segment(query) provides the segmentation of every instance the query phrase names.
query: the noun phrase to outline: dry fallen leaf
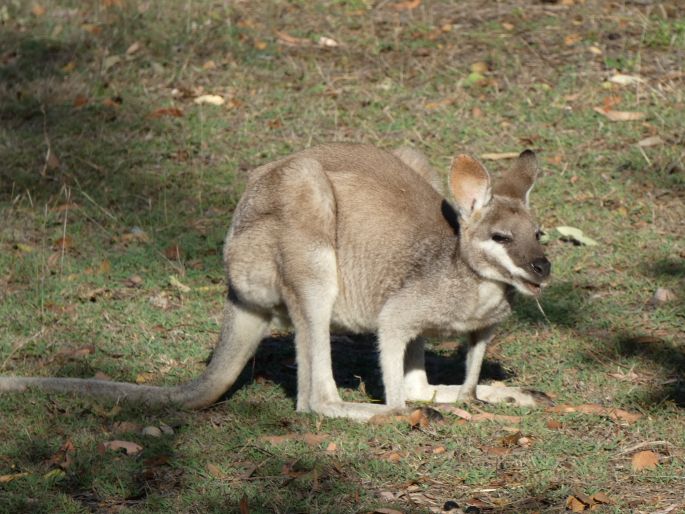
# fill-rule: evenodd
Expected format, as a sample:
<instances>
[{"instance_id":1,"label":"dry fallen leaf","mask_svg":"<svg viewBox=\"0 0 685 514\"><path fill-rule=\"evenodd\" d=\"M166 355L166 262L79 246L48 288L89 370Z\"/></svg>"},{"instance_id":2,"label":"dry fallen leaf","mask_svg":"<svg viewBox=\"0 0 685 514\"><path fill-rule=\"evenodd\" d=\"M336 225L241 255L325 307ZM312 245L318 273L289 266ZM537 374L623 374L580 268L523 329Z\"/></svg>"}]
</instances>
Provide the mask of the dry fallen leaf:
<instances>
[{"instance_id":1,"label":"dry fallen leaf","mask_svg":"<svg viewBox=\"0 0 685 514\"><path fill-rule=\"evenodd\" d=\"M500 160L517 158L520 154L516 152L507 152L505 153L486 153L479 156L484 160Z\"/></svg>"},{"instance_id":2,"label":"dry fallen leaf","mask_svg":"<svg viewBox=\"0 0 685 514\"><path fill-rule=\"evenodd\" d=\"M672 290L665 288L659 287L655 292L653 296L651 301L652 305L657 306L663 305L671 302L676 299L676 295Z\"/></svg>"},{"instance_id":3,"label":"dry fallen leaf","mask_svg":"<svg viewBox=\"0 0 685 514\"><path fill-rule=\"evenodd\" d=\"M422 0L409 0L405 1L399 2L395 4L391 4L391 8L397 11L410 10L415 9L421 5Z\"/></svg>"},{"instance_id":4,"label":"dry fallen leaf","mask_svg":"<svg viewBox=\"0 0 685 514\"><path fill-rule=\"evenodd\" d=\"M103 450L102 454L106 450L118 451L123 449L127 455L135 455L139 453L143 450L143 447L133 442L120 440L115 440L107 442L100 444Z\"/></svg>"},{"instance_id":5,"label":"dry fallen leaf","mask_svg":"<svg viewBox=\"0 0 685 514\"><path fill-rule=\"evenodd\" d=\"M129 46L126 51L126 54L130 56L139 51L141 47L140 43L136 41Z\"/></svg>"},{"instance_id":6,"label":"dry fallen leaf","mask_svg":"<svg viewBox=\"0 0 685 514\"><path fill-rule=\"evenodd\" d=\"M30 474L27 472L21 472L23 473L19 473L4 475L0 475L0 484L2 484L7 483L20 478L28 476Z\"/></svg>"},{"instance_id":7,"label":"dry fallen leaf","mask_svg":"<svg viewBox=\"0 0 685 514\"><path fill-rule=\"evenodd\" d=\"M642 418L642 414L630 412L622 409L604 407L597 404L586 404L578 406L573 406L562 404L560 404L546 409L547 412L559 413L563 414L572 413L590 414L608 417L614 421L622 421L631 424Z\"/></svg>"},{"instance_id":8,"label":"dry fallen leaf","mask_svg":"<svg viewBox=\"0 0 685 514\"><path fill-rule=\"evenodd\" d=\"M246 495L244 494L241 498L239 506L240 512L240 514L249 514L249 508L248 499Z\"/></svg>"},{"instance_id":9,"label":"dry fallen leaf","mask_svg":"<svg viewBox=\"0 0 685 514\"><path fill-rule=\"evenodd\" d=\"M279 31L275 33L279 42L287 46L296 47L302 47L311 45L312 41L308 39L292 36L285 32Z\"/></svg>"},{"instance_id":10,"label":"dry fallen leaf","mask_svg":"<svg viewBox=\"0 0 685 514\"><path fill-rule=\"evenodd\" d=\"M88 104L89 100L85 95L80 94L76 96L74 100L73 105L75 108L79 108L84 106Z\"/></svg>"},{"instance_id":11,"label":"dry fallen leaf","mask_svg":"<svg viewBox=\"0 0 685 514\"><path fill-rule=\"evenodd\" d=\"M600 107L595 107L594 110L607 118L611 121L634 121L641 120L646 118L646 113L642 112L620 111L610 110L606 110Z\"/></svg>"},{"instance_id":12,"label":"dry fallen leaf","mask_svg":"<svg viewBox=\"0 0 685 514\"><path fill-rule=\"evenodd\" d=\"M169 277L169 282L171 286L175 288L179 291L183 293L187 293L191 291L192 289L188 286L184 284L174 275L173 275Z\"/></svg>"},{"instance_id":13,"label":"dry fallen leaf","mask_svg":"<svg viewBox=\"0 0 685 514\"><path fill-rule=\"evenodd\" d=\"M562 423L556 420L552 419L551 419L547 421L546 425L548 429L553 430L557 430L562 428L563 427Z\"/></svg>"},{"instance_id":14,"label":"dry fallen leaf","mask_svg":"<svg viewBox=\"0 0 685 514\"><path fill-rule=\"evenodd\" d=\"M507 455L512 451L508 448L502 447L484 446L480 446L480 450L487 454L495 456L505 456Z\"/></svg>"},{"instance_id":15,"label":"dry fallen leaf","mask_svg":"<svg viewBox=\"0 0 685 514\"><path fill-rule=\"evenodd\" d=\"M638 472L645 470L651 470L656 468L659 462L659 456L654 452L650 450L645 450L634 454L631 460L631 467L633 471Z\"/></svg>"},{"instance_id":16,"label":"dry fallen leaf","mask_svg":"<svg viewBox=\"0 0 685 514\"><path fill-rule=\"evenodd\" d=\"M173 107L171 108L161 108L156 110L149 113L147 117L153 119L159 118L167 116L172 117L183 117L183 111L178 108Z\"/></svg>"},{"instance_id":17,"label":"dry fallen leaf","mask_svg":"<svg viewBox=\"0 0 685 514\"><path fill-rule=\"evenodd\" d=\"M214 477L219 479L223 479L227 476L219 469L219 467L209 462L206 466L207 471Z\"/></svg>"},{"instance_id":18,"label":"dry fallen leaf","mask_svg":"<svg viewBox=\"0 0 685 514\"><path fill-rule=\"evenodd\" d=\"M664 144L664 140L659 136L653 136L642 139L636 144L640 147L649 147L656 146Z\"/></svg>"},{"instance_id":19,"label":"dry fallen leaf","mask_svg":"<svg viewBox=\"0 0 685 514\"><path fill-rule=\"evenodd\" d=\"M409 416L409 422L412 427L420 426L422 428L427 428L429 425L429 419L424 409L418 409L413 410Z\"/></svg>"},{"instance_id":20,"label":"dry fallen leaf","mask_svg":"<svg viewBox=\"0 0 685 514\"><path fill-rule=\"evenodd\" d=\"M620 85L629 85L644 82L644 79L638 76L622 74L618 73L607 79L611 82Z\"/></svg>"},{"instance_id":21,"label":"dry fallen leaf","mask_svg":"<svg viewBox=\"0 0 685 514\"><path fill-rule=\"evenodd\" d=\"M318 41L318 45L321 47L330 48L334 48L339 46L339 43L335 40L331 38L323 36L321 36Z\"/></svg>"},{"instance_id":22,"label":"dry fallen leaf","mask_svg":"<svg viewBox=\"0 0 685 514\"><path fill-rule=\"evenodd\" d=\"M567 46L572 46L576 44L582 40L582 36L577 33L573 33L566 36L565 36L564 40L564 44Z\"/></svg>"},{"instance_id":23,"label":"dry fallen leaf","mask_svg":"<svg viewBox=\"0 0 685 514\"><path fill-rule=\"evenodd\" d=\"M209 95L202 95L194 99L194 104L207 104L219 106L224 104L225 102L224 98L218 95L213 95L207 94Z\"/></svg>"}]
</instances>

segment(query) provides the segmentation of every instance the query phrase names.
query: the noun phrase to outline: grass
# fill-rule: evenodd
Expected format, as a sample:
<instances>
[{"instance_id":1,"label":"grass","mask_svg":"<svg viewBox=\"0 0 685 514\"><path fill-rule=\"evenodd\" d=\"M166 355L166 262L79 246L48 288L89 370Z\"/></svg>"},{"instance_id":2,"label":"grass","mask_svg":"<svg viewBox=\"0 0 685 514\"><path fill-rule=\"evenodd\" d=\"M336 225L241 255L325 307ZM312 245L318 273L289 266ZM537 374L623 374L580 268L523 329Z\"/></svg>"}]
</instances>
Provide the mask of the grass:
<instances>
[{"instance_id":1,"label":"grass","mask_svg":"<svg viewBox=\"0 0 685 514\"><path fill-rule=\"evenodd\" d=\"M509 0L491 4L427 1L408 11L367 1L233 3L207 2L47 2L10 3L0 11L0 219L0 373L93 376L97 371L119 380L172 384L199 374L218 332L223 288L220 246L249 169L298 149L330 140L365 141L389 149L409 142L427 152L437 169L446 170L452 154L518 151L527 146L537 150L545 169L531 199L551 242L547 243L555 280L541 301L549 324L534 303L522 299L489 350L483 377L541 389L565 405L596 403L643 414L633 425L593 415L483 406L487 412L521 416L520 423L464 422L453 416L420 430L402 423L374 426L294 414L293 343L285 337L268 339L230 397L205 411L144 410L58 395L31 394L0 397L0 479L0 509L6 512L366 512L385 506L408 512L435 511L449 499L490 512L563 512L568 495L604 492L614 501L604 512L649 512L674 506L672 512L684 510L685 302L683 98L684 10L676 1L647 6L589 1L570 6ZM382 395L371 341L334 339L335 372L344 397L356 399ZM435 378L457 383L464 364L436 341L428 365ZM553 229L560 225L576 226L601 243L594 248L559 241ZM661 456L656 470L633 472L630 448L640 444ZM605 106L647 113L643 121L610 122L592 108ZM145 448L135 457L97 448L113 438L136 442ZM264 436L321 433L321 443L296 439L272 445ZM655 308L649 301L659 286L676 292L676 299ZM639 75L645 81L624 87L606 80L617 72ZM159 438L141 435L140 426L171 425L174 432ZM196 105L192 98L207 93L223 95L225 106ZM497 453L514 430L532 442ZM487 63L484 83L470 83L471 64ZM636 142L659 135L660 145L641 148ZM116 422L139 424L135 430L117 434ZM322 35L341 43L336 48L319 48ZM289 47L283 34L310 42ZM188 293L173 286L172 276L192 289ZM485 162L496 173L507 163Z\"/></svg>"}]
</instances>

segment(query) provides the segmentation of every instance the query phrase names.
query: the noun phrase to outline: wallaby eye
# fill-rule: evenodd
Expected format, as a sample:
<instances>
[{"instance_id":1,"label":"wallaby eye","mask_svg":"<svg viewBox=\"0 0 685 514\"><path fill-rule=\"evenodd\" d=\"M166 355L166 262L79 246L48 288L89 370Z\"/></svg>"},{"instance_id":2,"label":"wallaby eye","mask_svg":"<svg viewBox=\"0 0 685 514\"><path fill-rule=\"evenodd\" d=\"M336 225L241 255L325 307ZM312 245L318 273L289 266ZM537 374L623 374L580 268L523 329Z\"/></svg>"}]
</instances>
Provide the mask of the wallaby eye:
<instances>
[{"instance_id":1,"label":"wallaby eye","mask_svg":"<svg viewBox=\"0 0 685 514\"><path fill-rule=\"evenodd\" d=\"M493 233L491 237L493 241L494 241L500 244L506 244L511 242L512 241L512 237L508 235L499 233Z\"/></svg>"}]
</instances>

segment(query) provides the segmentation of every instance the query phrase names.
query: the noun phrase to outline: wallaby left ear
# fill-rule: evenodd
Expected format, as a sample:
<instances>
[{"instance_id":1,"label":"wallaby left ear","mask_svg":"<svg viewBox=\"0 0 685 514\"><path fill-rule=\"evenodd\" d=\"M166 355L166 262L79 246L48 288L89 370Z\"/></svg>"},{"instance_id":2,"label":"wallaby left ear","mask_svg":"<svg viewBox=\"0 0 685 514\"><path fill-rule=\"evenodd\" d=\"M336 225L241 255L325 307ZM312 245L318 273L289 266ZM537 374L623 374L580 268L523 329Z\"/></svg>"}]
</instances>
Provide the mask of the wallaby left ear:
<instances>
[{"instance_id":1,"label":"wallaby left ear","mask_svg":"<svg viewBox=\"0 0 685 514\"><path fill-rule=\"evenodd\" d=\"M469 156L463 154L455 157L453 160L450 172L449 187L453 197L457 204L461 213L465 218L469 217L472 213L488 204L491 198L490 178L488 173L481 163Z\"/></svg>"},{"instance_id":2,"label":"wallaby left ear","mask_svg":"<svg viewBox=\"0 0 685 514\"><path fill-rule=\"evenodd\" d=\"M525 150L519 156L510 170L503 175L500 179L495 182L493 189L495 195L505 196L520 199L528 206L528 196L534 185L538 170L537 159L534 152L530 150Z\"/></svg>"}]
</instances>

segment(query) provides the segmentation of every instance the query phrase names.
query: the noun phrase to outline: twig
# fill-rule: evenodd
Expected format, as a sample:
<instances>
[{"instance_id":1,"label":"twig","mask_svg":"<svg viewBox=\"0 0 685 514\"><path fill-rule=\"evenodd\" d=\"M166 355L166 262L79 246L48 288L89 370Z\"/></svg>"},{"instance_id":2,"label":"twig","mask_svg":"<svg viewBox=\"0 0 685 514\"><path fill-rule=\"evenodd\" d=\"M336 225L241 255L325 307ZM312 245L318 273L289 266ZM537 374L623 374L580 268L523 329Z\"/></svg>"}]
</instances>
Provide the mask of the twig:
<instances>
[{"instance_id":1,"label":"twig","mask_svg":"<svg viewBox=\"0 0 685 514\"><path fill-rule=\"evenodd\" d=\"M47 128L47 117L44 104L41 104L41 110L43 117L43 132L45 143L47 147L43 169L40 176L47 176L47 172L52 151L50 139L48 135Z\"/></svg>"},{"instance_id":2,"label":"twig","mask_svg":"<svg viewBox=\"0 0 685 514\"><path fill-rule=\"evenodd\" d=\"M625 454L630 453L641 448L655 446L674 446L670 442L663 440L658 440L656 441L649 441L640 443L620 451L617 455L621 455Z\"/></svg>"},{"instance_id":3,"label":"twig","mask_svg":"<svg viewBox=\"0 0 685 514\"><path fill-rule=\"evenodd\" d=\"M30 337L21 342L14 348L10 352L0 367L0 370L5 370L8 363L18 351L19 351L29 343L34 340L41 336L45 331L45 327L41 327L39 331Z\"/></svg>"}]
</instances>

